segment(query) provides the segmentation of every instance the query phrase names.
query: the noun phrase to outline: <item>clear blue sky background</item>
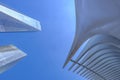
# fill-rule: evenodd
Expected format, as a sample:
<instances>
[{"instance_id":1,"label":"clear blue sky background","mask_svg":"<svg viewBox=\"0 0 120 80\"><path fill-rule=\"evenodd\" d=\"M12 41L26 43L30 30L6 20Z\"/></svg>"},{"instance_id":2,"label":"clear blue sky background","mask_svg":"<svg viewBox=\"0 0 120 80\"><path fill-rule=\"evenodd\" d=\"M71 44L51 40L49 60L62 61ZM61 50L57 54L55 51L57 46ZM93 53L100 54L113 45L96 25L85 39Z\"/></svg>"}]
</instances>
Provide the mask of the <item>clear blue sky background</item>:
<instances>
[{"instance_id":1,"label":"clear blue sky background","mask_svg":"<svg viewBox=\"0 0 120 80\"><path fill-rule=\"evenodd\" d=\"M75 29L75 15L74 0L0 0L0 2L1 2L20 12L36 19L40 21L42 26L42 31L40 32L27 32L21 33L23 32L17 33L0 33L0 45L14 44L16 46L28 54L28 56L26 57L18 63L12 68L6 72L0 75L0 80L83 80L80 76L66 70L68 69L64 68L66 69L62 69L62 67L69 51L74 37Z\"/></svg>"}]
</instances>

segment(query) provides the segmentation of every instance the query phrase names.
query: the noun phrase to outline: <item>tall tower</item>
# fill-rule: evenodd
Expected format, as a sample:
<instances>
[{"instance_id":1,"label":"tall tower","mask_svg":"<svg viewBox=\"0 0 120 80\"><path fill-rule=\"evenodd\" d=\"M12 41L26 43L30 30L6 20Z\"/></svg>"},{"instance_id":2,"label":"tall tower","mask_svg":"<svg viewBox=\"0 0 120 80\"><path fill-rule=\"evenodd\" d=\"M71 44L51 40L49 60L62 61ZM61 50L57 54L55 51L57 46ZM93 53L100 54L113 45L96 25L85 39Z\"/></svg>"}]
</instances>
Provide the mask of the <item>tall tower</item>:
<instances>
[{"instance_id":1,"label":"tall tower","mask_svg":"<svg viewBox=\"0 0 120 80\"><path fill-rule=\"evenodd\" d=\"M0 32L13 32L28 31L40 31L41 30L41 26L39 21L27 16L15 11L15 10L12 9L7 7L2 4L0 4Z\"/></svg>"},{"instance_id":2,"label":"tall tower","mask_svg":"<svg viewBox=\"0 0 120 80\"><path fill-rule=\"evenodd\" d=\"M5 46L1 46L0 49L0 73L2 73L12 67L13 65L26 56L26 52L25 54L24 52L20 50L16 47L12 45L9 45Z\"/></svg>"},{"instance_id":3,"label":"tall tower","mask_svg":"<svg viewBox=\"0 0 120 80\"><path fill-rule=\"evenodd\" d=\"M27 16L15 11L15 10L12 9L0 3L0 32L16 32L31 31L39 31L41 30L41 26L39 21ZM9 45L5 46L1 46L0 49L0 73L2 73L7 70L17 62L27 55L27 54L20 50L16 47L12 45Z\"/></svg>"}]
</instances>

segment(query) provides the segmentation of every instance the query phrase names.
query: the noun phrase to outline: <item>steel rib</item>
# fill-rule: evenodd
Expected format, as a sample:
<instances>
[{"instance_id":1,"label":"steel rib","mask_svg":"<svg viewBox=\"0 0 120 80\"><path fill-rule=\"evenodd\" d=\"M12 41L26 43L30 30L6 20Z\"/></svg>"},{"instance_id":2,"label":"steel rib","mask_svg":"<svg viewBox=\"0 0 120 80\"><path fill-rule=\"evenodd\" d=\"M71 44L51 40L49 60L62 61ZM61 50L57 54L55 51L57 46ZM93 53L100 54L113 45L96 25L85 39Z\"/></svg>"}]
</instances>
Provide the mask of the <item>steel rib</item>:
<instances>
[{"instance_id":1,"label":"steel rib","mask_svg":"<svg viewBox=\"0 0 120 80\"><path fill-rule=\"evenodd\" d=\"M102 50L108 49L112 48L110 49L114 48L118 48L110 44L103 45L105 44L100 44L98 45L97 45L93 48L92 48L92 50L89 50L89 52L86 53L87 55L90 51L93 52L93 53L91 54L92 55L87 58L86 57L86 61L85 59L81 64L84 64L88 59L89 61L89 57L90 58L98 52ZM80 66L76 67L76 70L75 68L73 72L75 72L79 67ZM97 52L97 50L100 46L101 50L100 48ZM93 50L96 50L96 52L94 52L92 51ZM76 62L78 62L77 60ZM71 68L71 67L70 66L70 68Z\"/></svg>"},{"instance_id":2,"label":"steel rib","mask_svg":"<svg viewBox=\"0 0 120 80\"><path fill-rule=\"evenodd\" d=\"M102 59L98 61L104 60Z\"/></svg>"},{"instance_id":3,"label":"steel rib","mask_svg":"<svg viewBox=\"0 0 120 80\"><path fill-rule=\"evenodd\" d=\"M85 76L89 76L83 73L79 74L81 75ZM110 60L113 61L113 59ZM110 61L109 65L111 63ZM86 73L87 71L88 70L85 71ZM119 65L118 67L120 67ZM94 71L96 71L95 69ZM90 73L89 75L91 75ZM119 61L118 60L118 62L119 62ZM114 64L115 64L115 63L114 62ZM103 67L102 66L102 68L103 68ZM93 70L93 69L92 68L92 70ZM89 73L87 73L87 74L88 74ZM84 74L85 75L83 75L83 74Z\"/></svg>"},{"instance_id":4,"label":"steel rib","mask_svg":"<svg viewBox=\"0 0 120 80\"><path fill-rule=\"evenodd\" d=\"M81 64L77 63L73 60L70 60L73 62L77 64L82 66L88 70L94 73L98 76L105 80L107 80L105 78L92 70L85 66Z\"/></svg>"},{"instance_id":5,"label":"steel rib","mask_svg":"<svg viewBox=\"0 0 120 80\"><path fill-rule=\"evenodd\" d=\"M81 75L84 74L85 77L86 75L87 74L82 73L81 74ZM110 60L113 61L113 59ZM109 65L111 63L110 61ZM108 59L108 61L109 61L109 60ZM119 61L118 60L118 62L119 62ZM107 65L108 65L108 64L107 63ZM102 68L103 68L103 67L102 66Z\"/></svg>"},{"instance_id":6,"label":"steel rib","mask_svg":"<svg viewBox=\"0 0 120 80\"><path fill-rule=\"evenodd\" d=\"M88 66L86 67L93 68L93 69L100 68L101 69L103 68L102 66L104 66L105 63L107 62L107 65L111 63L110 61L114 60L114 58L111 59L111 58L108 57L105 57L105 58L101 59L95 63L94 65L92 65L90 67ZM107 59L107 61L104 61L105 59ZM93 68L93 66L96 66L96 67ZM104 61L104 63L101 63L102 62ZM99 63L99 65L96 64ZM110 63L108 63L109 61ZM101 67L100 65L102 65ZM119 58L116 58L119 59ZM117 61L117 60L116 61ZM119 62L119 61L118 61ZM100 63L101 63L101 64ZM97 65L97 66L96 65Z\"/></svg>"},{"instance_id":7,"label":"steel rib","mask_svg":"<svg viewBox=\"0 0 120 80\"><path fill-rule=\"evenodd\" d=\"M112 55L107 56L99 60L99 61L95 62L98 63L98 62L102 62L105 59L114 55ZM79 73L81 71L80 69L77 73ZM113 52L110 52L110 53L113 53ZM96 64L93 65L95 66ZM88 67L88 65L86 65ZM119 55L119 54L118 55ZM101 56L101 55L100 55ZM103 55L102 56L103 56ZM83 65L84 65L84 64ZM82 70L83 70L83 69Z\"/></svg>"},{"instance_id":8,"label":"steel rib","mask_svg":"<svg viewBox=\"0 0 120 80\"><path fill-rule=\"evenodd\" d=\"M103 55L100 55L91 61L91 62L86 65L87 66L93 63L96 61L96 59L99 59L99 57L103 56ZM108 57L103 58L98 61L98 62L103 60L109 57ZM81 70L78 71L77 73L79 73ZM106 54L105 52L104 54ZM111 52L108 52L111 53ZM97 63L97 62L96 62ZM82 70L83 70L83 69Z\"/></svg>"},{"instance_id":9,"label":"steel rib","mask_svg":"<svg viewBox=\"0 0 120 80\"><path fill-rule=\"evenodd\" d=\"M113 42L117 44L120 44L120 40L112 36L108 35L105 35L100 34L93 36L89 39L92 39L90 40L92 44L93 41L94 45L100 43ZM64 68L72 57L72 55L73 57L75 53L73 53L77 51L75 51L71 52L72 50L71 51L70 49L71 54L69 54L64 64L63 68ZM85 49L84 52L83 50L80 56L81 58L82 54L83 52L84 54ZM92 46L88 47L90 46L86 46L88 49ZM76 50L78 50L77 48ZM90 42L89 41L89 43L90 43Z\"/></svg>"},{"instance_id":10,"label":"steel rib","mask_svg":"<svg viewBox=\"0 0 120 80\"><path fill-rule=\"evenodd\" d=\"M107 36L107 37L106 36L98 35L97 37L95 36L89 40L88 44L85 46L85 49L83 49L83 51L81 52L80 55L77 57L76 61L79 61L81 57L82 58L85 55L85 53L87 53L90 49L94 48L96 45L99 45L99 44L104 44L104 43L112 43L117 45L120 45L120 40L110 36L109 37ZM69 68L70 71L75 64L73 63L73 65ZM89 45L92 44L92 45ZM99 37L100 36L100 37ZM100 38L100 39L99 38Z\"/></svg>"}]
</instances>

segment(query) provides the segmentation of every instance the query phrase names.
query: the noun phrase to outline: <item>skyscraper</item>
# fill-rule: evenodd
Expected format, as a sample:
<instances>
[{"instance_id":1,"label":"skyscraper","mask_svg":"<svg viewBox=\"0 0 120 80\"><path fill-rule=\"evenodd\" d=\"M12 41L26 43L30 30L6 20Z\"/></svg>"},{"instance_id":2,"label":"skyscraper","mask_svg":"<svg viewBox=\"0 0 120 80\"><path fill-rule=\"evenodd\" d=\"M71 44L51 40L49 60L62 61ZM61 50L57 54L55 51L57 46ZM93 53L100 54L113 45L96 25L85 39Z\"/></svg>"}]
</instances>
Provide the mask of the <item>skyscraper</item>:
<instances>
[{"instance_id":1,"label":"skyscraper","mask_svg":"<svg viewBox=\"0 0 120 80\"><path fill-rule=\"evenodd\" d=\"M13 32L28 31L39 31L41 30L41 26L39 21L27 16L15 11L15 10L12 9L0 3L0 32ZM26 52L25 54L24 52L20 50L16 47L12 45L7 45L9 46L1 46L0 49L0 73L4 72L5 71L18 61L24 57L26 56Z\"/></svg>"},{"instance_id":2,"label":"skyscraper","mask_svg":"<svg viewBox=\"0 0 120 80\"><path fill-rule=\"evenodd\" d=\"M12 67L13 65L24 57L26 56L26 52L25 54L24 52L20 50L16 47L12 45L8 45L6 46L1 46L0 49L0 73L2 73Z\"/></svg>"},{"instance_id":3,"label":"skyscraper","mask_svg":"<svg viewBox=\"0 0 120 80\"><path fill-rule=\"evenodd\" d=\"M0 4L0 32L11 32L26 31L37 31L41 30L41 26L39 21L27 16L15 11L15 10L12 9L7 7L2 4Z\"/></svg>"}]
</instances>

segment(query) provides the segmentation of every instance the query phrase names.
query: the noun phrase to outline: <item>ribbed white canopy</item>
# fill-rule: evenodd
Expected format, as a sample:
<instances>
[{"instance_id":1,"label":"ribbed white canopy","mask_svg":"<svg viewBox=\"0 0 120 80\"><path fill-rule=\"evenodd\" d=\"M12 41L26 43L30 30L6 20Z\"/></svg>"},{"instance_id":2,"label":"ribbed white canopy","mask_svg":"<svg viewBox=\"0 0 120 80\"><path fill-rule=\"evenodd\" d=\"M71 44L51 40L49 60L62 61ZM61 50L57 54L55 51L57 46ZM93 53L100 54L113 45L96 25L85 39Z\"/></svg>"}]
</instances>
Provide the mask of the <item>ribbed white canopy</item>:
<instances>
[{"instance_id":1,"label":"ribbed white canopy","mask_svg":"<svg viewBox=\"0 0 120 80\"><path fill-rule=\"evenodd\" d=\"M97 34L104 34L111 35L120 39L120 33L119 35L120 31L119 32L120 28L120 8L119 10L120 5L120 1L118 0L75 0L76 12L76 32L74 41L71 49L69 53L68 58L66 61L65 65L67 64L71 57L72 58L73 56L83 43L91 37Z\"/></svg>"},{"instance_id":2,"label":"ribbed white canopy","mask_svg":"<svg viewBox=\"0 0 120 80\"><path fill-rule=\"evenodd\" d=\"M120 78L120 0L75 0L76 12L76 31L75 36L72 47L71 48L65 63L63 67L64 67L70 62L72 62L72 64L69 68L69 70L73 70L73 71L89 80L119 80ZM80 48L80 51L79 55L77 55L76 59L73 59L74 56Z\"/></svg>"}]
</instances>

